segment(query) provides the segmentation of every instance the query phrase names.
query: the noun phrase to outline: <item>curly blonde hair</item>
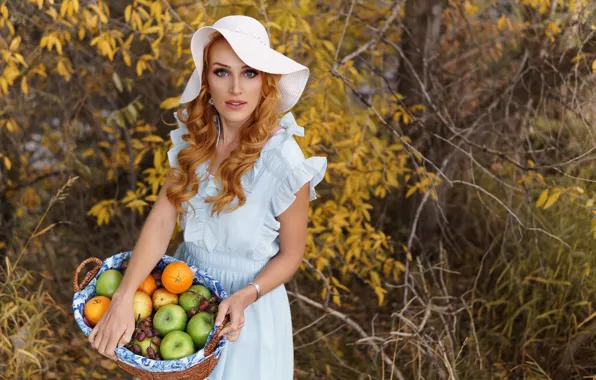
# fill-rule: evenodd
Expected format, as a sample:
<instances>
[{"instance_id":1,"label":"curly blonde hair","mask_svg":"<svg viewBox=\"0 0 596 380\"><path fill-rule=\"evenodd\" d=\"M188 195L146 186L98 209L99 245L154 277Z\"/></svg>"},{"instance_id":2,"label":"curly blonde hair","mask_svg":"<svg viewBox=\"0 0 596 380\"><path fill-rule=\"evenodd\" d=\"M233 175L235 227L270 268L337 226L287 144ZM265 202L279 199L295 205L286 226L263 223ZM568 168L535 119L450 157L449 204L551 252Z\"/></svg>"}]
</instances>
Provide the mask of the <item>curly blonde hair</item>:
<instances>
[{"instance_id":1,"label":"curly blonde hair","mask_svg":"<svg viewBox=\"0 0 596 380\"><path fill-rule=\"evenodd\" d=\"M255 110L240 131L240 148L236 149L219 165L215 174L215 180L221 180L222 190L220 194L205 199L205 203L214 203L211 214L220 213L238 196L238 204L227 212L231 212L244 205L246 200L241 181L242 176L253 167L270 135L277 125L278 116L277 112L280 96L277 85L282 75L261 72L263 80L261 92L261 98ZM197 167L207 161L215 158L216 151L217 129L214 120L216 109L208 103L209 88L207 78L208 69L203 69L201 90L197 98L186 105L188 120L183 119L182 108L177 110L178 119L187 126L189 133L182 137L189 145L181 150L178 155L179 168L171 168L166 176L173 182L167 191L167 197L179 212L186 212L180 205L196 195L200 183L208 178L210 168L207 169L203 178L198 178L196 174ZM204 49L203 68L209 67L208 57L211 46L216 42L225 38L218 32Z\"/></svg>"}]
</instances>

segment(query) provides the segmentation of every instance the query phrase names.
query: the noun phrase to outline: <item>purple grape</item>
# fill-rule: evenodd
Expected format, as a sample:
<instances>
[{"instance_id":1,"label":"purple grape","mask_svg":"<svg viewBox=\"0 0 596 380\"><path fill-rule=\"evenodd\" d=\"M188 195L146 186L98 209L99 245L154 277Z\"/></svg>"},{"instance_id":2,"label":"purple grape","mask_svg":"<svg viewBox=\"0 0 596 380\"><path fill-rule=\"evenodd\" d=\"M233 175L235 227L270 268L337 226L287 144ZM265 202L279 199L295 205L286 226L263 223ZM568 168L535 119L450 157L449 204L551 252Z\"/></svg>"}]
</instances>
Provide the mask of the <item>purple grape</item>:
<instances>
[{"instance_id":1,"label":"purple grape","mask_svg":"<svg viewBox=\"0 0 596 380\"><path fill-rule=\"evenodd\" d=\"M137 340L140 342L142 342L145 338L146 337L145 333L141 331L137 336Z\"/></svg>"},{"instance_id":2,"label":"purple grape","mask_svg":"<svg viewBox=\"0 0 596 380\"><path fill-rule=\"evenodd\" d=\"M137 345L134 345L132 351L134 353L138 355L140 355L142 351L141 347Z\"/></svg>"},{"instance_id":3,"label":"purple grape","mask_svg":"<svg viewBox=\"0 0 596 380\"><path fill-rule=\"evenodd\" d=\"M208 308L209 304L209 302L205 300L203 300L199 305L199 311L204 311Z\"/></svg>"},{"instance_id":4,"label":"purple grape","mask_svg":"<svg viewBox=\"0 0 596 380\"><path fill-rule=\"evenodd\" d=\"M151 343L156 346L159 347L161 343L161 338L157 337L159 336L155 336L151 339Z\"/></svg>"},{"instance_id":5,"label":"purple grape","mask_svg":"<svg viewBox=\"0 0 596 380\"><path fill-rule=\"evenodd\" d=\"M158 337L160 336L160 332L156 329L153 329L152 332L154 337Z\"/></svg>"},{"instance_id":6,"label":"purple grape","mask_svg":"<svg viewBox=\"0 0 596 380\"><path fill-rule=\"evenodd\" d=\"M151 356L154 356L156 353L157 352L153 349L155 348L149 347L147 349L147 354Z\"/></svg>"},{"instance_id":7,"label":"purple grape","mask_svg":"<svg viewBox=\"0 0 596 380\"><path fill-rule=\"evenodd\" d=\"M145 334L147 338L151 338L153 337L153 333L151 329L147 329L146 331L145 329Z\"/></svg>"},{"instance_id":8,"label":"purple grape","mask_svg":"<svg viewBox=\"0 0 596 380\"><path fill-rule=\"evenodd\" d=\"M159 353L158 355L157 353L155 361L156 360L162 360L162 358Z\"/></svg>"},{"instance_id":9,"label":"purple grape","mask_svg":"<svg viewBox=\"0 0 596 380\"><path fill-rule=\"evenodd\" d=\"M163 285L161 279L157 279L156 281L156 285L158 288L162 288Z\"/></svg>"}]
</instances>

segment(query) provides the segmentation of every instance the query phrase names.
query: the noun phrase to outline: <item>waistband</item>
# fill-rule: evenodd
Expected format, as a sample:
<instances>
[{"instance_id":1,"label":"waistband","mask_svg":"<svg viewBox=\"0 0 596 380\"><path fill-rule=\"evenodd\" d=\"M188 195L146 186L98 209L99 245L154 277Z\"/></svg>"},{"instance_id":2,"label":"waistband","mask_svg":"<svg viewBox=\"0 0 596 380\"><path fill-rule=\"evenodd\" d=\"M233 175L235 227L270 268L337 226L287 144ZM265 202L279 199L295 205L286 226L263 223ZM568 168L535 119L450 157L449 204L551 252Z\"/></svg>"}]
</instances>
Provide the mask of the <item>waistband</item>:
<instances>
[{"instance_id":1,"label":"waistband","mask_svg":"<svg viewBox=\"0 0 596 380\"><path fill-rule=\"evenodd\" d=\"M183 242L176 252L175 257L185 261L192 265L201 268L208 267L247 274L253 275L261 271L271 258L256 260L241 256L232 255L224 251L216 251L210 252L202 248L198 245L188 242Z\"/></svg>"}]
</instances>

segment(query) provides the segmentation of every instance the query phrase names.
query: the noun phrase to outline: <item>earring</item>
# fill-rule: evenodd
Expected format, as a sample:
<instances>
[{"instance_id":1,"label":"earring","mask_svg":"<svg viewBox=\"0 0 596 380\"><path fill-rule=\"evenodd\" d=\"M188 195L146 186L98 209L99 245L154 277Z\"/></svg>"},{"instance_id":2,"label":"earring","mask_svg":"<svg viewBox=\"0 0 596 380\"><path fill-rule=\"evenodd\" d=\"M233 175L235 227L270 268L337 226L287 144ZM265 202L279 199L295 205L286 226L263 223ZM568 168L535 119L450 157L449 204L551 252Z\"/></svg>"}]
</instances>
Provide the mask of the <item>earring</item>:
<instances>
[{"instance_id":1,"label":"earring","mask_svg":"<svg viewBox=\"0 0 596 380\"><path fill-rule=\"evenodd\" d=\"M214 104L212 99L213 98L209 97L208 102L209 104L213 105Z\"/></svg>"}]
</instances>

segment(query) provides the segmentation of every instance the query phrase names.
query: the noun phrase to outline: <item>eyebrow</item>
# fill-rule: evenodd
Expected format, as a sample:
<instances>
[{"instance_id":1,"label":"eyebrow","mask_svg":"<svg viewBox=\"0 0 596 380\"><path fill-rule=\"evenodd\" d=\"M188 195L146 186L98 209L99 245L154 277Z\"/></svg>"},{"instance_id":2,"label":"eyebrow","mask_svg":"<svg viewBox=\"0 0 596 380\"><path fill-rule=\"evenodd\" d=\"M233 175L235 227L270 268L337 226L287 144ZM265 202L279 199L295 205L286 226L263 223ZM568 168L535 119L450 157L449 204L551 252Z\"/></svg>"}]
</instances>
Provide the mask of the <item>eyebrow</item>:
<instances>
[{"instance_id":1,"label":"eyebrow","mask_svg":"<svg viewBox=\"0 0 596 380\"><path fill-rule=\"evenodd\" d=\"M221 63L217 62L215 62L214 65L217 65L228 68L229 69L231 69L231 66L225 65ZM246 68L250 68L251 67L246 65L242 67L242 69Z\"/></svg>"}]
</instances>

